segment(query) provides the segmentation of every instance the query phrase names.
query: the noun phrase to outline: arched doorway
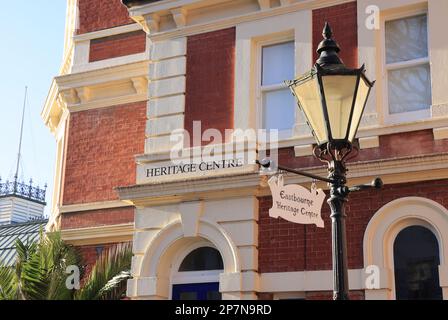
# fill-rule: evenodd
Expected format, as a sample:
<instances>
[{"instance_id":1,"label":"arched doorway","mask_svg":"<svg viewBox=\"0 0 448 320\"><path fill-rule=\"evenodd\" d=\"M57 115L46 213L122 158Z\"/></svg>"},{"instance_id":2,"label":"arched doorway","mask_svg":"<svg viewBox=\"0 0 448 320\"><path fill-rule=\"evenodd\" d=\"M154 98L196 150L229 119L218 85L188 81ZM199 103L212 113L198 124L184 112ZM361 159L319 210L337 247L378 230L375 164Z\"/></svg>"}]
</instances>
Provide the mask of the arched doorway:
<instances>
[{"instance_id":1,"label":"arched doorway","mask_svg":"<svg viewBox=\"0 0 448 320\"><path fill-rule=\"evenodd\" d=\"M443 299L448 300L448 252L448 209L433 200L419 197L407 197L391 201L378 210L369 222L364 235L363 245L364 257L364 267L375 266L378 271L375 286L366 287L365 296L367 300L404 299L402 293L398 295L397 290L403 290L397 287L403 280L394 280L396 276L403 277L395 272L395 267L402 268L403 264L407 266L408 262L401 262L398 253L405 255L407 250L399 248L403 245L409 244L410 251L417 251L416 244L425 246L422 251L428 251L427 247L431 247L432 257L436 256L434 264L437 264L438 285L441 289ZM426 254L419 254L419 259L425 258ZM416 265L418 261L414 260L408 263ZM412 259L412 255L418 252L411 252L408 259ZM424 229L416 229L412 227L419 227ZM409 265L409 270L413 269Z\"/></svg>"},{"instance_id":2,"label":"arched doorway","mask_svg":"<svg viewBox=\"0 0 448 320\"><path fill-rule=\"evenodd\" d=\"M439 276L438 267L440 263L439 250L439 245L436 236L428 229L422 226L414 225L406 228L400 231L395 239L393 248L395 281L396 299L400 300L435 299L443 299L442 290L439 283Z\"/></svg>"},{"instance_id":3,"label":"arched doorway","mask_svg":"<svg viewBox=\"0 0 448 320\"><path fill-rule=\"evenodd\" d=\"M219 275L223 272L224 266L222 256L216 248L209 246L201 246L191 250L175 264L174 274L172 276L172 300L221 300L221 294L219 291Z\"/></svg>"}]
</instances>

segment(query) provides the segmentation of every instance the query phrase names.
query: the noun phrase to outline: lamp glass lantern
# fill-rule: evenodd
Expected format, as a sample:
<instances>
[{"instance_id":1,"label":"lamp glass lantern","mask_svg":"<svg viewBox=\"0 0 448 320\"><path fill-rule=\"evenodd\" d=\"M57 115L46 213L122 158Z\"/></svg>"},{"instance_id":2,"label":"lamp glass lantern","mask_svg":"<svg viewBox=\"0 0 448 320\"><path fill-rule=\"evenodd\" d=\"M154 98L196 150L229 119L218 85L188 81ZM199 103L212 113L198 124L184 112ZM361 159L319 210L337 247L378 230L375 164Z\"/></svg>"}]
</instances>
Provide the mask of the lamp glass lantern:
<instances>
[{"instance_id":1,"label":"lamp glass lantern","mask_svg":"<svg viewBox=\"0 0 448 320\"><path fill-rule=\"evenodd\" d=\"M357 132L373 83L366 77L364 65L358 69L350 69L345 66L337 54L340 50L338 45L332 38L332 31L327 22L323 31L324 38L317 51L321 55L312 70L297 79L290 81L286 81L297 101L299 107L306 117L309 126L320 148L326 148L329 144L336 149L346 147L347 144L352 144Z\"/></svg>"}]
</instances>

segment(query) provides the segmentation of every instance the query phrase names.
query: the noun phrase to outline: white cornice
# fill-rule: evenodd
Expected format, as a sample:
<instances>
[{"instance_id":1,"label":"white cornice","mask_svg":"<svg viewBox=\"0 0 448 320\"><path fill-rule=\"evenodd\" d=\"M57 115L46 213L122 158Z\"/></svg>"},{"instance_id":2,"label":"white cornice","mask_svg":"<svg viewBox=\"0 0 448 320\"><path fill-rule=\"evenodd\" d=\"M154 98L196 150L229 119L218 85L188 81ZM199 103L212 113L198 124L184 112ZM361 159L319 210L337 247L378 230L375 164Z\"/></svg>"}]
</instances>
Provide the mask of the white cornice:
<instances>
[{"instance_id":1,"label":"white cornice","mask_svg":"<svg viewBox=\"0 0 448 320\"><path fill-rule=\"evenodd\" d=\"M107 29L86 33L73 36L73 39L75 42L88 41L95 39L103 38L126 33L142 30L142 28L139 24L135 23L122 26Z\"/></svg>"},{"instance_id":2,"label":"white cornice","mask_svg":"<svg viewBox=\"0 0 448 320\"><path fill-rule=\"evenodd\" d=\"M149 72L149 60L142 61L128 64L83 72L70 74L56 77L55 80L59 89L62 90L79 87L96 85L126 79L130 79L134 77L144 76L147 77Z\"/></svg>"},{"instance_id":3,"label":"white cornice","mask_svg":"<svg viewBox=\"0 0 448 320\"><path fill-rule=\"evenodd\" d=\"M87 228L69 229L61 230L61 236L63 240L73 245L88 245L101 244L114 243L127 242L132 241L134 229L134 223L128 223L126 224L113 225L94 227Z\"/></svg>"},{"instance_id":4,"label":"white cornice","mask_svg":"<svg viewBox=\"0 0 448 320\"><path fill-rule=\"evenodd\" d=\"M261 196L269 194L264 179L256 173L249 173L245 174L207 177L195 179L191 178L168 182L158 181L151 183L117 188L120 199L136 206L142 206L166 203L204 199L236 197L246 195L254 195ZM448 153L434 154L358 162L348 164L349 170L348 178L351 185L367 183L374 177L380 176L386 184L390 184L410 182L435 180L448 178ZM284 174L288 183L309 184L311 179L305 177L289 174ZM325 166L306 168L308 172L323 176L327 174Z\"/></svg>"},{"instance_id":5,"label":"white cornice","mask_svg":"<svg viewBox=\"0 0 448 320\"><path fill-rule=\"evenodd\" d=\"M129 204L127 204L121 201L117 200L118 201L108 201L89 203L70 205L65 205L60 207L58 211L62 214L65 213L80 212L98 210L103 209L120 208L125 207L129 207Z\"/></svg>"},{"instance_id":6,"label":"white cornice","mask_svg":"<svg viewBox=\"0 0 448 320\"><path fill-rule=\"evenodd\" d=\"M331 6L348 2L352 2L354 0L310 0L298 1L288 4L285 1L281 6L270 8L258 9L251 12L227 17L219 19L211 19L197 24L189 23L166 30L158 27L153 30L149 30L148 25L145 24L147 17L154 15L161 17L174 14L170 10L177 9L183 9L193 15L193 11L199 8L198 12L207 10L210 16L220 16L211 14L215 10L219 10L219 5L230 1L226 0L217 1L207 0L175 0L173 1L163 1L134 7L129 10L131 17L138 23L142 24L143 28L149 33L149 37L154 41L191 35L230 27L240 23L251 21L273 16L280 15L302 10L311 10L317 8Z\"/></svg>"},{"instance_id":7,"label":"white cornice","mask_svg":"<svg viewBox=\"0 0 448 320\"><path fill-rule=\"evenodd\" d=\"M137 62L114 66L82 72L63 75L54 78L41 115L44 122L50 129L53 134L55 133L60 121L64 109L73 112L77 112L86 110L147 100L147 86L150 60L137 61Z\"/></svg>"}]
</instances>

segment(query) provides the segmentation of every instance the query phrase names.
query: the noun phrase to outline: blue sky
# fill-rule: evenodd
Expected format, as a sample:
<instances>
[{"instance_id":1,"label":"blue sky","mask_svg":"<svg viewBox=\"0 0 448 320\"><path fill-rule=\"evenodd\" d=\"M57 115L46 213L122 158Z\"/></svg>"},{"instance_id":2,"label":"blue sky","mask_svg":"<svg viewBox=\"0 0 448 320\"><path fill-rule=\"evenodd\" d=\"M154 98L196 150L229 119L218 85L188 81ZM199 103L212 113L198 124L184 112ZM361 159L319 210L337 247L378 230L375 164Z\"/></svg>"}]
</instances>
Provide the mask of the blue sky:
<instances>
[{"instance_id":1,"label":"blue sky","mask_svg":"<svg viewBox=\"0 0 448 320\"><path fill-rule=\"evenodd\" d=\"M0 0L2 7L0 11L0 37L1 41L0 52L0 151L0 175L3 181L14 176L20 128L20 123L24 92L24 87L28 86L28 102L25 117L24 136L21 166L19 177L23 177L27 182L31 177L41 186L48 182L47 203L46 213L48 213L53 185L55 153L55 140L41 120L40 114L53 77L57 75L62 59L64 37L66 0L38 0L12 1Z\"/></svg>"}]
</instances>

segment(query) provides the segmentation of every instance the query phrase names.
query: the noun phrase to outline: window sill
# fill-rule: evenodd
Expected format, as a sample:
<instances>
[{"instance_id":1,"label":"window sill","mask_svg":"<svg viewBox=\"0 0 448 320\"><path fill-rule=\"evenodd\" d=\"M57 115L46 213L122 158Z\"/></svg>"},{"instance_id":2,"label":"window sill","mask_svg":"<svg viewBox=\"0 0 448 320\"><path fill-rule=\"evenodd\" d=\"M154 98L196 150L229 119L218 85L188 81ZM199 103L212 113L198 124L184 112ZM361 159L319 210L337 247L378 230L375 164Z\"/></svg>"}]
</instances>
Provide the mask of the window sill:
<instances>
[{"instance_id":1,"label":"window sill","mask_svg":"<svg viewBox=\"0 0 448 320\"><path fill-rule=\"evenodd\" d=\"M388 135L398 133L403 133L422 130L443 128L448 127L448 116L443 117L431 118L422 120L407 122L372 126L360 128L357 135L357 138L367 138L371 137ZM287 139L283 139L279 141L278 146L280 148L284 148L302 146L310 145L315 143L314 138L310 135L305 136L298 136Z\"/></svg>"}]
</instances>

